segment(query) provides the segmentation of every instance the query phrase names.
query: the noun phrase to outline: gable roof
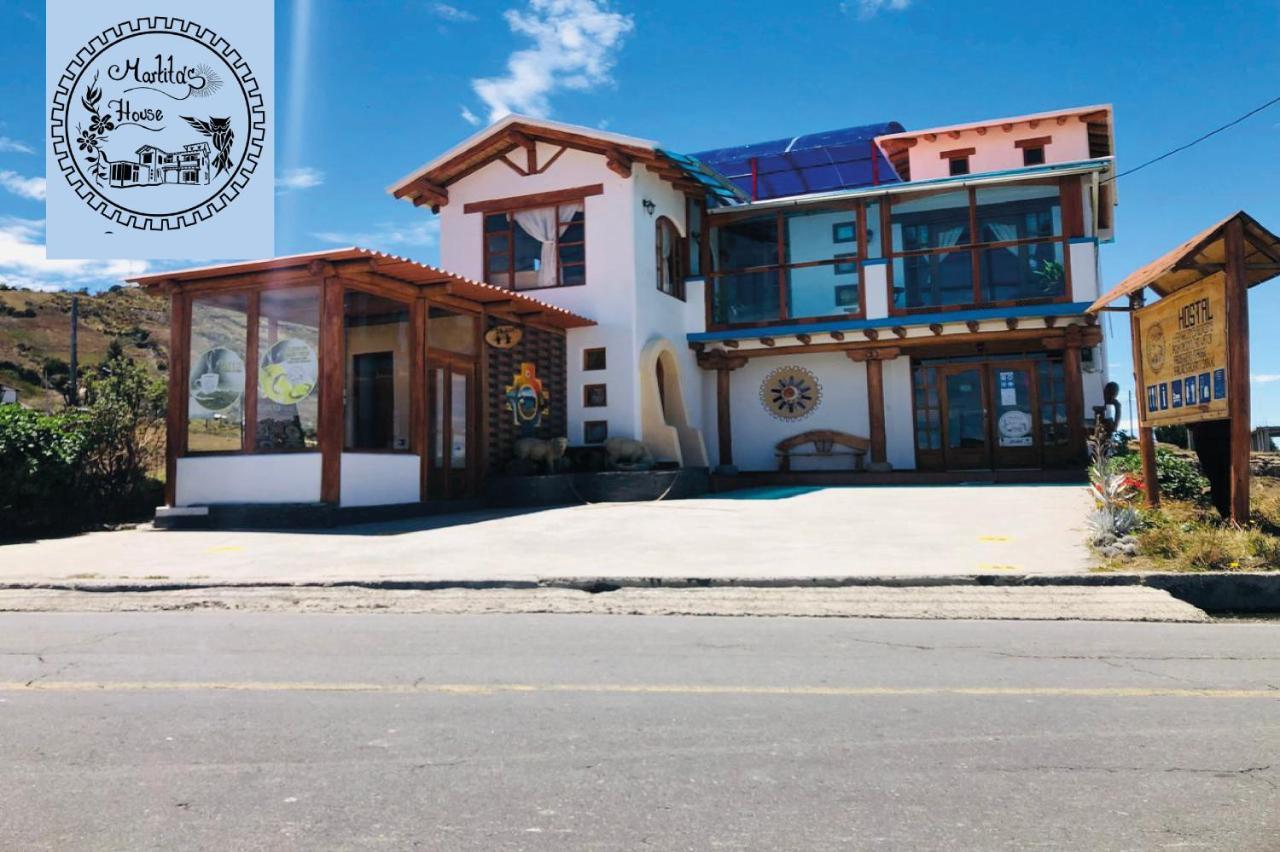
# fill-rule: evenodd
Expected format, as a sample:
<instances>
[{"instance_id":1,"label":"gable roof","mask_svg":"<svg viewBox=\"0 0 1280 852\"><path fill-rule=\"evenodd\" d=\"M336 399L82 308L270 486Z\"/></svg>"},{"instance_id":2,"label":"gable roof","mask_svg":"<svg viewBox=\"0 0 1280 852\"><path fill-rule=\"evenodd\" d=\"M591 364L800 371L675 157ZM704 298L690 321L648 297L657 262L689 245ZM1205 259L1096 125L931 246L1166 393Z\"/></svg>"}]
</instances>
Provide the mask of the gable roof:
<instances>
[{"instance_id":1,"label":"gable roof","mask_svg":"<svg viewBox=\"0 0 1280 852\"><path fill-rule=\"evenodd\" d=\"M416 206L429 205L435 208L448 203L448 185L495 161L507 157L507 165L522 173L533 160L511 159L506 156L520 150L532 152L537 142L594 153L605 157L609 168L624 177L630 176L633 164L639 163L683 191L697 195L718 192L731 196L737 192L730 184L687 158L663 150L652 141L569 124L517 115L508 115L410 173L387 189L392 195L412 201Z\"/></svg>"},{"instance_id":2,"label":"gable roof","mask_svg":"<svg viewBox=\"0 0 1280 852\"><path fill-rule=\"evenodd\" d=\"M898 182L899 178L885 155L875 144L876 137L903 131L903 126L896 121L845 128L695 153L695 158L723 175L749 197L761 200Z\"/></svg>"},{"instance_id":3,"label":"gable roof","mask_svg":"<svg viewBox=\"0 0 1280 852\"><path fill-rule=\"evenodd\" d=\"M1114 288L1098 298L1087 310L1096 312L1120 298L1137 293L1147 287L1164 296L1207 278L1223 274L1222 265L1226 260L1225 233L1227 225L1238 218L1242 221L1245 239L1245 281L1250 288L1280 274L1280 238L1266 229L1244 211L1237 211L1187 240L1168 252L1133 272Z\"/></svg>"}]
</instances>

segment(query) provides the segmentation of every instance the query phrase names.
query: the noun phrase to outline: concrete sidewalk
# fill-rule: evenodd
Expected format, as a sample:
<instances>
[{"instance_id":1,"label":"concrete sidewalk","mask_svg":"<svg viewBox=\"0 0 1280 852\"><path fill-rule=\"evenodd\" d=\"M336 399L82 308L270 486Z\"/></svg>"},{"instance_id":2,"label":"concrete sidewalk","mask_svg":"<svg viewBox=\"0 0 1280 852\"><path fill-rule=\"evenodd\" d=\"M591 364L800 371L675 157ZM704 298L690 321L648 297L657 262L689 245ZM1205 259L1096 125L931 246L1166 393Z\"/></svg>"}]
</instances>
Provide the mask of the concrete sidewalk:
<instances>
[{"instance_id":1,"label":"concrete sidewalk","mask_svg":"<svg viewBox=\"0 0 1280 852\"><path fill-rule=\"evenodd\" d=\"M542 510L477 512L314 531L159 531L143 528L0 547L0 583L99 581L280 583L400 580L423 582L485 581L528 582L567 577L724 578L783 581L828 577L924 577L958 575L1053 575L1086 573L1091 564L1082 525L1092 503L1081 485L1003 486L999 485L761 489L683 501L586 505Z\"/></svg>"}]
</instances>

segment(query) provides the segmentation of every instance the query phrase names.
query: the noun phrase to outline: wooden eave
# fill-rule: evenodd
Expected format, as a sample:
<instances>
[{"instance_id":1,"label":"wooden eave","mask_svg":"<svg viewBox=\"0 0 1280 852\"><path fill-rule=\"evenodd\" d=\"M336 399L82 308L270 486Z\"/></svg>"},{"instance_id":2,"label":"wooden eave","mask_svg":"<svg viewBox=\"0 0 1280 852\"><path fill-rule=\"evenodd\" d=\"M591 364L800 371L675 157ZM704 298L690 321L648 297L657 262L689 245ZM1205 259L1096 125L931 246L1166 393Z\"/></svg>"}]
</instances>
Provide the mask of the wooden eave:
<instances>
[{"instance_id":1,"label":"wooden eave","mask_svg":"<svg viewBox=\"0 0 1280 852\"><path fill-rule=\"evenodd\" d=\"M1160 257L1133 272L1114 288L1096 300L1087 310L1093 314L1119 299L1136 294L1149 287L1162 297L1210 277L1223 274L1226 257L1225 234L1228 224L1237 219L1242 221L1245 238L1245 279L1248 287L1252 287L1280 274L1280 239L1243 211L1238 211L1197 234Z\"/></svg>"},{"instance_id":2,"label":"wooden eave","mask_svg":"<svg viewBox=\"0 0 1280 852\"><path fill-rule=\"evenodd\" d=\"M596 325L595 321L521 293L470 279L402 257L357 247L171 272L126 279L152 292L169 293L179 291L195 293L258 286L283 286L304 284L326 276L335 276L353 285L394 290L394 295L405 297L422 295L432 301L509 318L517 322L563 330Z\"/></svg>"},{"instance_id":3,"label":"wooden eave","mask_svg":"<svg viewBox=\"0 0 1280 852\"><path fill-rule=\"evenodd\" d=\"M701 194L706 190L683 171L677 163L659 150L528 123L514 122L491 136L485 138L446 161L407 180L393 190L394 197L410 199L416 206L429 205L436 207L448 204L448 186L485 166L521 149L528 151L530 146L539 142L603 156L611 170L623 177L629 176L633 164L643 165L659 177L686 193Z\"/></svg>"}]
</instances>

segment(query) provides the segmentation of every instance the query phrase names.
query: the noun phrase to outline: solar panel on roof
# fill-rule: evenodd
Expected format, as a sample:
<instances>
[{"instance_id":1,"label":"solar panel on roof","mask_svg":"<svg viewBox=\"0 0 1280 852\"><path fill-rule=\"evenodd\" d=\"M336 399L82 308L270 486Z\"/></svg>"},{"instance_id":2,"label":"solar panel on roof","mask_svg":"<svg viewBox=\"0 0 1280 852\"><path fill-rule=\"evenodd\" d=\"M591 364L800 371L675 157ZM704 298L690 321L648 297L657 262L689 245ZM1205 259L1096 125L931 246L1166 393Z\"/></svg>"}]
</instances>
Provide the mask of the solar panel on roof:
<instances>
[{"instance_id":1,"label":"solar panel on roof","mask_svg":"<svg viewBox=\"0 0 1280 852\"><path fill-rule=\"evenodd\" d=\"M796 137L713 150L691 156L720 174L749 197L753 190L758 200L897 182L898 178L891 164L874 143L875 136L902 132L904 128L897 121L828 131Z\"/></svg>"}]
</instances>

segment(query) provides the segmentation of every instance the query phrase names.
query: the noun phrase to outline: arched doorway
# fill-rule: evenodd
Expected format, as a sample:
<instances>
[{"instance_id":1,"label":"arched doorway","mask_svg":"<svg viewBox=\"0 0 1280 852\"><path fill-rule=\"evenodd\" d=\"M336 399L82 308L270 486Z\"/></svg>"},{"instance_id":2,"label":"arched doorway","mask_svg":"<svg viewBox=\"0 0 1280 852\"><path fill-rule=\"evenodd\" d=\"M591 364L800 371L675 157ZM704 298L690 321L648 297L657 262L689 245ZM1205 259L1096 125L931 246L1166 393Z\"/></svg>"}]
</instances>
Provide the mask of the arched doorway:
<instances>
[{"instance_id":1,"label":"arched doorway","mask_svg":"<svg viewBox=\"0 0 1280 852\"><path fill-rule=\"evenodd\" d=\"M642 439L658 462L674 462L683 467L704 467L708 466L706 449L700 432L689 424L681 379L681 371L674 346L663 337L649 342L641 352L639 364L640 374Z\"/></svg>"}]
</instances>

